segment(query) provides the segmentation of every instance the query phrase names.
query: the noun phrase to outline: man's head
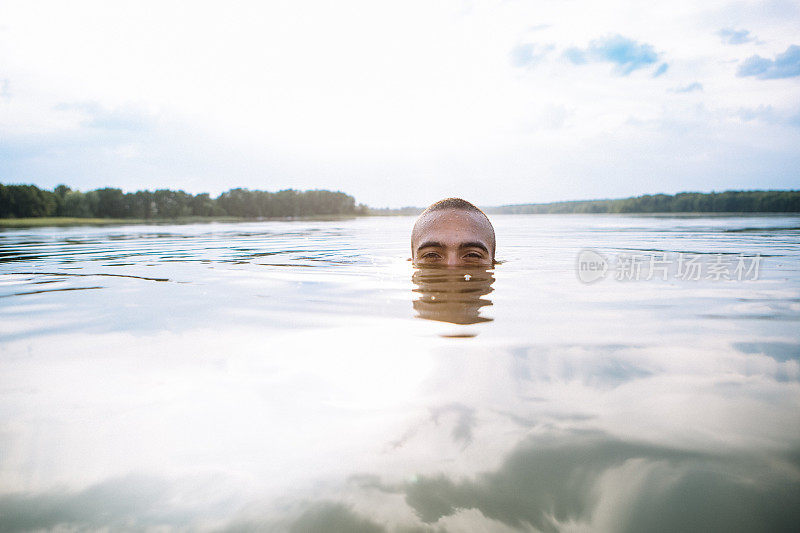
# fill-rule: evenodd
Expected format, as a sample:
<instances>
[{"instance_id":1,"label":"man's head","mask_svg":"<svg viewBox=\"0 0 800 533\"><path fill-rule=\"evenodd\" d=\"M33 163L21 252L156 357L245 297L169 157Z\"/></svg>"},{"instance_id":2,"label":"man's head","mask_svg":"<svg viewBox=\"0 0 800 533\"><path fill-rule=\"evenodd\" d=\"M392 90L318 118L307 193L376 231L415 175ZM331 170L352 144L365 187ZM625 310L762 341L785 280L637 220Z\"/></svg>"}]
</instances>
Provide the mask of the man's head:
<instances>
[{"instance_id":1,"label":"man's head","mask_svg":"<svg viewBox=\"0 0 800 533\"><path fill-rule=\"evenodd\" d=\"M495 232L488 218L479 208L464 200L457 198L448 198L432 204L418 218L412 231L411 241L412 247L412 260L416 265L492 267L494 263L495 247Z\"/></svg>"}]
</instances>

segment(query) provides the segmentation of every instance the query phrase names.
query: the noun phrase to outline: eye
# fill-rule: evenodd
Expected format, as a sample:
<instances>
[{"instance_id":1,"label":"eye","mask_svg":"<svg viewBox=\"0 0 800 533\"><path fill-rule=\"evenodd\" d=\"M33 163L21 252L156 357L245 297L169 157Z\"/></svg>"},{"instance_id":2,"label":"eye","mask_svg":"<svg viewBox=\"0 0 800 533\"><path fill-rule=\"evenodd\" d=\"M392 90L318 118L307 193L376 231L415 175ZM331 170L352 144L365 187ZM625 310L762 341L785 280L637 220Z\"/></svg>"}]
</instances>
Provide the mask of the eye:
<instances>
[{"instance_id":1,"label":"eye","mask_svg":"<svg viewBox=\"0 0 800 533\"><path fill-rule=\"evenodd\" d=\"M422 255L423 260L424 259L437 259L441 257L438 253L434 252L427 252Z\"/></svg>"},{"instance_id":2,"label":"eye","mask_svg":"<svg viewBox=\"0 0 800 533\"><path fill-rule=\"evenodd\" d=\"M476 252L470 252L464 255L465 258L478 259L482 259L483 256L480 253Z\"/></svg>"}]
</instances>

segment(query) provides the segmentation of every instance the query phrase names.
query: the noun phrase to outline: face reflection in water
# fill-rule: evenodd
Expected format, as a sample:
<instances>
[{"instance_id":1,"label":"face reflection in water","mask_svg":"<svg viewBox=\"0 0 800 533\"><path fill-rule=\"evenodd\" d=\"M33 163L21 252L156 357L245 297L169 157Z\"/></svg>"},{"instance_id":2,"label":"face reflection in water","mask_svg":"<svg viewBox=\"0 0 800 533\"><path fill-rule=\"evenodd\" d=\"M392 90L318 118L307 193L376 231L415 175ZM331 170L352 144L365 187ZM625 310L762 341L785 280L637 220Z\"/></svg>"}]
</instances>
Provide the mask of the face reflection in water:
<instances>
[{"instance_id":1,"label":"face reflection in water","mask_svg":"<svg viewBox=\"0 0 800 533\"><path fill-rule=\"evenodd\" d=\"M492 301L485 297L493 291L492 285L495 280L492 270L484 268L453 268L417 267L412 276L412 280L415 286L413 290L419 296L412 302L418 318L464 325L493 321L492 318L481 316L482 308L492 305Z\"/></svg>"}]
</instances>

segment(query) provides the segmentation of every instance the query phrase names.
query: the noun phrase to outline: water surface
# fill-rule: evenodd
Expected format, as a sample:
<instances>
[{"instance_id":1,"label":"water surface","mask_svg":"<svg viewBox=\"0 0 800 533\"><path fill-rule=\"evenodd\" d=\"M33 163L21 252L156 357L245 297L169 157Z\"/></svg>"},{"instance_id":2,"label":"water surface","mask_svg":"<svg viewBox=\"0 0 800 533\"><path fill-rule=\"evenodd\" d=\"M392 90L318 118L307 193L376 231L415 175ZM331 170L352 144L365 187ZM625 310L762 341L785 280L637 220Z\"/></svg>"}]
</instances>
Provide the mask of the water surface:
<instances>
[{"instance_id":1,"label":"water surface","mask_svg":"<svg viewBox=\"0 0 800 533\"><path fill-rule=\"evenodd\" d=\"M415 271L407 259L412 218L32 229L0 231L0 530L427 531L794 531L800 514L800 217L687 217L495 215L500 266L481 273ZM758 277L681 279L674 270L678 256L699 257L705 268L759 257ZM664 276L616 279L626 257L667 259L671 268ZM576 257L587 248L603 256L612 267L604 278L587 285L576 275Z\"/></svg>"}]
</instances>

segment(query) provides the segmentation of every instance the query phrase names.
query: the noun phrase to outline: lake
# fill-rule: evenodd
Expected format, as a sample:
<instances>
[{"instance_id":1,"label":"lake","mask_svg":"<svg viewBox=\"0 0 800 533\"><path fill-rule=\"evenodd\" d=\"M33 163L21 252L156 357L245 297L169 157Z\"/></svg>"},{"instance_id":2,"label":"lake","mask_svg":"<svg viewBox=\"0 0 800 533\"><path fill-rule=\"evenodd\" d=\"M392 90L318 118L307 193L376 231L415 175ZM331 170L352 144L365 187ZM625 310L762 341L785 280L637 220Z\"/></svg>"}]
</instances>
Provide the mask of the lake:
<instances>
[{"instance_id":1,"label":"lake","mask_svg":"<svg viewBox=\"0 0 800 533\"><path fill-rule=\"evenodd\" d=\"M412 217L379 217L344 220L45 228L0 231L0 530L303 531L361 532L386 531L795 531L800 519L800 217L494 215L500 264L490 271L415 270L409 261Z\"/></svg>"}]
</instances>

